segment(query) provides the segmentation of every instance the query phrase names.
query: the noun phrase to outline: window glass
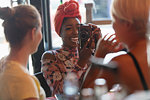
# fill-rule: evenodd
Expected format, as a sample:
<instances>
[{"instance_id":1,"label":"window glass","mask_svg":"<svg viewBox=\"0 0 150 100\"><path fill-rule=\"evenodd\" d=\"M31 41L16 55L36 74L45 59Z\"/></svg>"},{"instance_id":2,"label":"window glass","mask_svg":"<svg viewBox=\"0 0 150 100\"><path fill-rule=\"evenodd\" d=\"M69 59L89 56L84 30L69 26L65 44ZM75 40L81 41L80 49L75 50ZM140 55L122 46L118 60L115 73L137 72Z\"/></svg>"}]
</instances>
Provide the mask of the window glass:
<instances>
[{"instance_id":1,"label":"window glass","mask_svg":"<svg viewBox=\"0 0 150 100\"><path fill-rule=\"evenodd\" d=\"M60 0L50 0L50 14L51 24L51 28L52 42L52 46L53 48L57 48L61 46L62 44L61 38L59 37L55 31L54 24L54 18L57 8L61 3Z\"/></svg>"},{"instance_id":2,"label":"window glass","mask_svg":"<svg viewBox=\"0 0 150 100\"><path fill-rule=\"evenodd\" d=\"M4 30L2 26L3 20L0 19L0 59L4 56L6 56L9 52L9 46L5 39L4 32ZM0 0L0 7L8 7L6 6L10 7L10 1L8 0Z\"/></svg>"},{"instance_id":3,"label":"window glass","mask_svg":"<svg viewBox=\"0 0 150 100\"><path fill-rule=\"evenodd\" d=\"M109 20L110 18L110 8L111 0L93 0L93 20Z\"/></svg>"}]
</instances>

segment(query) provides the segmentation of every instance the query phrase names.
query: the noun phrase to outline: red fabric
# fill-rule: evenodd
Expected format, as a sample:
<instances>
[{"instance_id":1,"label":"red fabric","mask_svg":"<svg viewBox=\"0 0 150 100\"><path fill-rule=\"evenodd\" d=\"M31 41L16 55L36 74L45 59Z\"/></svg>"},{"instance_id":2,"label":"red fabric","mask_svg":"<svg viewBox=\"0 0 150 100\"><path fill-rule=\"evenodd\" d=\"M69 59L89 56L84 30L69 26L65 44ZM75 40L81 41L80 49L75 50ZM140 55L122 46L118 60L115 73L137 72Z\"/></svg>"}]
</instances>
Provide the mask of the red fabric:
<instances>
[{"instance_id":1,"label":"red fabric","mask_svg":"<svg viewBox=\"0 0 150 100\"><path fill-rule=\"evenodd\" d=\"M64 18L69 17L77 17L80 21L81 23L81 16L79 10L79 6L78 2L74 1L75 0L71 0L67 2L65 2L65 3L60 5L57 9L56 14L54 20L54 24L56 33L60 36L60 31L62 24Z\"/></svg>"}]
</instances>

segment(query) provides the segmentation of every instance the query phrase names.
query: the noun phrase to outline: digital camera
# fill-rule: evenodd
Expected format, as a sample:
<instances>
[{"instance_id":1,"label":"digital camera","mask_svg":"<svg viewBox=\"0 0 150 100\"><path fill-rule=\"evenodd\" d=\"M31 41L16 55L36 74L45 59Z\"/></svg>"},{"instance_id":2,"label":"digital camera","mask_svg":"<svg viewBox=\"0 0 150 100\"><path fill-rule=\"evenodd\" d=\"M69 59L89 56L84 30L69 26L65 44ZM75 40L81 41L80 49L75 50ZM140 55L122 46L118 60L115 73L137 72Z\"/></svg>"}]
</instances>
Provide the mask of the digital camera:
<instances>
[{"instance_id":1,"label":"digital camera","mask_svg":"<svg viewBox=\"0 0 150 100\"><path fill-rule=\"evenodd\" d=\"M79 44L81 49L82 49L90 37L92 41L93 37L95 41L95 45L97 44L98 38L97 40L97 35L96 34L94 35L93 36L92 31L95 29L91 26L86 24L81 24L79 30ZM91 42L89 42L89 45L88 43L87 48L91 45ZM96 47L97 46L95 46L95 47Z\"/></svg>"}]
</instances>

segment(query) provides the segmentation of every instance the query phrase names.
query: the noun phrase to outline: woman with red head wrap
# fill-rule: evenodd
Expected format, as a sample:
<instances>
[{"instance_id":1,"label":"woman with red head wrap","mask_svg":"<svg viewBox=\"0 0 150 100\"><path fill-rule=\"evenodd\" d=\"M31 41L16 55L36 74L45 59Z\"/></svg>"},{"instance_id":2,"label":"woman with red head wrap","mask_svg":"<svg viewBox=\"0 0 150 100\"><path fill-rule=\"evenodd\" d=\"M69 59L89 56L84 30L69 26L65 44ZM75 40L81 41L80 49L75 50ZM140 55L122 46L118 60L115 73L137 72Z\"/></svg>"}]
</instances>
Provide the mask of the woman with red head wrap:
<instances>
[{"instance_id":1,"label":"woman with red head wrap","mask_svg":"<svg viewBox=\"0 0 150 100\"><path fill-rule=\"evenodd\" d=\"M88 59L89 59L92 53L91 48L92 47L82 49L79 55L78 44L78 30L80 26L81 20L81 16L79 10L79 5L76 1L72 0L71 0L67 2L66 2L58 7L56 14L54 19L55 29L57 33L62 39L63 43L62 48L61 48L57 50L50 50L45 52L42 57L42 70L44 74L44 76L49 86L52 91L52 94L53 96L58 93L60 94L63 93L63 82L64 78L68 72L75 72L77 75L79 80L82 80L82 76L83 76L87 68ZM94 27L94 34L97 34L97 38L99 39L101 34L100 33L100 29L96 27L98 26L90 25Z\"/></svg>"},{"instance_id":2,"label":"woman with red head wrap","mask_svg":"<svg viewBox=\"0 0 150 100\"><path fill-rule=\"evenodd\" d=\"M60 35L60 31L63 21L64 17L65 18L75 17L79 19L81 23L81 16L79 10L79 5L76 1L72 0L68 2L66 2L62 5L59 6L56 13L54 21L55 27L55 31L56 31L58 35Z\"/></svg>"}]
</instances>

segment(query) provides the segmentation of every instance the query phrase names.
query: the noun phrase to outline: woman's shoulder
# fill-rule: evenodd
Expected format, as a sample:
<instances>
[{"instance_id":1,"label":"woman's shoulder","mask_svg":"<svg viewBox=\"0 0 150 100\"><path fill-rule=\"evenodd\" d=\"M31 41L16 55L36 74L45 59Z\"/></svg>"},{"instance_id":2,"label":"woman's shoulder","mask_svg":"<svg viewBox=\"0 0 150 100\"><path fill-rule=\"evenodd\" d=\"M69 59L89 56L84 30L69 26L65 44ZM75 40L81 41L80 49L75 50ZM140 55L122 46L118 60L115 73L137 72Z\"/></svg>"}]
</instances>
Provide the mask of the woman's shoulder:
<instances>
[{"instance_id":1,"label":"woman's shoulder","mask_svg":"<svg viewBox=\"0 0 150 100\"><path fill-rule=\"evenodd\" d=\"M135 65L134 64L133 60L127 52L126 54L124 54L117 56L113 57L112 60L113 61L117 62L120 68L124 69L125 67L127 70L127 66L128 67L132 68L130 67Z\"/></svg>"},{"instance_id":2,"label":"woman's shoulder","mask_svg":"<svg viewBox=\"0 0 150 100\"><path fill-rule=\"evenodd\" d=\"M42 56L41 59L42 60L48 59L55 60L55 51L51 50L47 51L45 51Z\"/></svg>"},{"instance_id":3,"label":"woman's shoulder","mask_svg":"<svg viewBox=\"0 0 150 100\"><path fill-rule=\"evenodd\" d=\"M105 63L107 63L113 60L115 60L124 59L124 58L127 54L128 53L124 51L120 51L115 53L110 53L106 55L104 59L105 61Z\"/></svg>"},{"instance_id":4,"label":"woman's shoulder","mask_svg":"<svg viewBox=\"0 0 150 100\"><path fill-rule=\"evenodd\" d=\"M118 67L122 69L126 68L129 69L126 67L134 66L134 64L133 60L129 55L127 52L123 52L125 53L121 52L118 54L113 54L115 55L112 54L107 57L108 62L113 61L117 63ZM110 56L111 58L112 59L109 58ZM109 60L108 61L108 59L109 59Z\"/></svg>"},{"instance_id":5,"label":"woman's shoulder","mask_svg":"<svg viewBox=\"0 0 150 100\"><path fill-rule=\"evenodd\" d=\"M112 60L126 60L124 59L128 58L128 54L127 53L125 54L117 55L112 58Z\"/></svg>"}]
</instances>

